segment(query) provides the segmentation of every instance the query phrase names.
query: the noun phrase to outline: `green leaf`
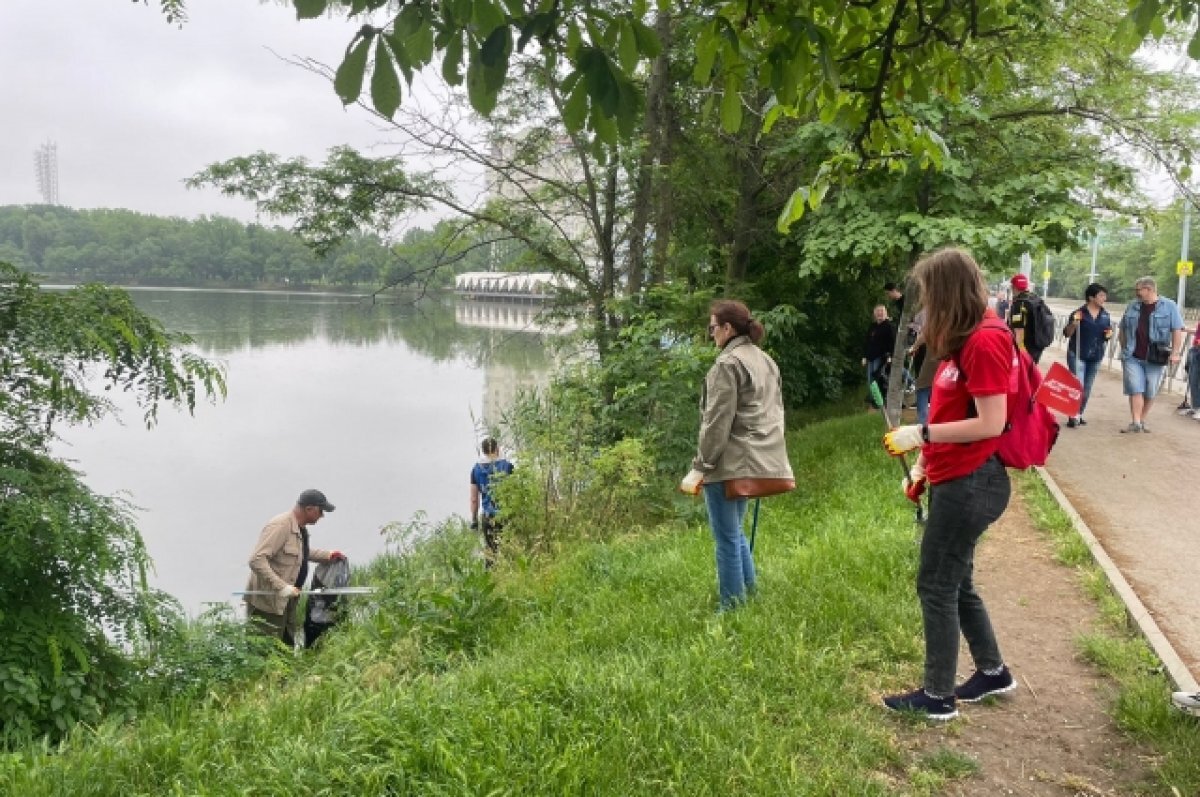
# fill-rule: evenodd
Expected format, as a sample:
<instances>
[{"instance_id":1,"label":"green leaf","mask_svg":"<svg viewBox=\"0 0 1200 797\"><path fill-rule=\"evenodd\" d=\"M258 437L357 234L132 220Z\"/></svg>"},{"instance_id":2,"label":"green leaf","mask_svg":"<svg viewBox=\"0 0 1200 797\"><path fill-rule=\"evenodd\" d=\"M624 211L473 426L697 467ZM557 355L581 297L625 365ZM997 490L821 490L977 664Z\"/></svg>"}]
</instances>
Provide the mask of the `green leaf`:
<instances>
[{"instance_id":1,"label":"green leaf","mask_svg":"<svg viewBox=\"0 0 1200 797\"><path fill-rule=\"evenodd\" d=\"M661 43L655 31L638 19L632 19L631 24L640 53L647 58L655 58L661 53Z\"/></svg>"},{"instance_id":2,"label":"green leaf","mask_svg":"<svg viewBox=\"0 0 1200 797\"><path fill-rule=\"evenodd\" d=\"M389 119L393 117L401 102L401 87L392 63L392 55L387 46L384 37L380 36L377 42L374 55L374 65L371 83L371 92L372 104L377 112Z\"/></svg>"},{"instance_id":3,"label":"green leaf","mask_svg":"<svg viewBox=\"0 0 1200 797\"><path fill-rule=\"evenodd\" d=\"M442 72L443 79L451 86L461 85L463 79L460 70L463 52L463 39L461 31L456 31L446 44L443 57Z\"/></svg>"},{"instance_id":4,"label":"green leaf","mask_svg":"<svg viewBox=\"0 0 1200 797\"><path fill-rule=\"evenodd\" d=\"M484 65L488 67L503 67L506 72L508 60L512 50L512 31L506 25L493 30L483 43L480 52L480 56Z\"/></svg>"},{"instance_id":5,"label":"green leaf","mask_svg":"<svg viewBox=\"0 0 1200 797\"><path fill-rule=\"evenodd\" d=\"M630 139L636 131L638 116L638 110L642 104L638 89L632 81L619 76L617 83L618 87L619 102L617 106L616 121L620 135L625 139Z\"/></svg>"},{"instance_id":6,"label":"green leaf","mask_svg":"<svg viewBox=\"0 0 1200 797\"><path fill-rule=\"evenodd\" d=\"M776 229L782 234L787 234L794 223L802 218L807 210L809 190L807 186L799 186L791 195L777 220Z\"/></svg>"},{"instance_id":7,"label":"green leaf","mask_svg":"<svg viewBox=\"0 0 1200 797\"><path fill-rule=\"evenodd\" d=\"M632 26L627 19L622 19L620 23L618 54L618 62L625 73L630 74L636 69L639 59L639 50L635 33Z\"/></svg>"},{"instance_id":8,"label":"green leaf","mask_svg":"<svg viewBox=\"0 0 1200 797\"><path fill-rule=\"evenodd\" d=\"M504 83L508 66L508 55L511 50L511 29L506 26L494 30L481 49L472 45L470 63L466 72L468 95L473 108L482 115L487 116L494 110L500 90Z\"/></svg>"},{"instance_id":9,"label":"green leaf","mask_svg":"<svg viewBox=\"0 0 1200 797\"><path fill-rule=\"evenodd\" d=\"M504 10L490 0L474 0L472 12L472 19L478 36L487 37L502 26L508 26Z\"/></svg>"},{"instance_id":10,"label":"green leaf","mask_svg":"<svg viewBox=\"0 0 1200 797\"><path fill-rule=\"evenodd\" d=\"M431 26L423 26L405 40L403 46L409 57L410 62L416 65L419 70L431 61L434 49L434 33ZM411 77L408 82L411 84Z\"/></svg>"},{"instance_id":11,"label":"green leaf","mask_svg":"<svg viewBox=\"0 0 1200 797\"><path fill-rule=\"evenodd\" d=\"M296 10L298 19L310 19L319 17L325 12L327 4L327 0L292 0Z\"/></svg>"},{"instance_id":12,"label":"green leaf","mask_svg":"<svg viewBox=\"0 0 1200 797\"><path fill-rule=\"evenodd\" d=\"M567 29L567 38L566 55L571 60L577 60L580 52L583 47L582 35L577 24L571 23Z\"/></svg>"},{"instance_id":13,"label":"green leaf","mask_svg":"<svg viewBox=\"0 0 1200 797\"><path fill-rule=\"evenodd\" d=\"M617 128L612 118L596 108L593 102L590 119L592 128L596 133L598 141L602 142L610 146L615 146L618 142L619 138Z\"/></svg>"},{"instance_id":14,"label":"green leaf","mask_svg":"<svg viewBox=\"0 0 1200 797\"><path fill-rule=\"evenodd\" d=\"M1195 60L1200 60L1200 29L1198 29L1189 42L1187 49L1187 52L1190 57Z\"/></svg>"},{"instance_id":15,"label":"green leaf","mask_svg":"<svg viewBox=\"0 0 1200 797\"><path fill-rule=\"evenodd\" d=\"M743 110L740 92L740 83L735 75L727 75L725 82L725 86L720 108L721 122L722 129L728 132L735 132L741 128Z\"/></svg>"},{"instance_id":16,"label":"green leaf","mask_svg":"<svg viewBox=\"0 0 1200 797\"><path fill-rule=\"evenodd\" d=\"M362 36L360 41L352 47L335 74L334 85L335 91L345 106L356 101L361 94L362 87L371 40L370 36Z\"/></svg>"},{"instance_id":17,"label":"green leaf","mask_svg":"<svg viewBox=\"0 0 1200 797\"><path fill-rule=\"evenodd\" d=\"M563 121L568 131L573 133L581 130L586 119L588 106L588 94L586 81L576 79L563 109ZM573 72L572 76L578 78L579 72Z\"/></svg>"},{"instance_id":18,"label":"green leaf","mask_svg":"<svg viewBox=\"0 0 1200 797\"><path fill-rule=\"evenodd\" d=\"M402 40L405 40L421 29L428 29L432 34L432 28L425 24L424 14L421 7L414 5L406 5L400 12L393 24L393 33Z\"/></svg>"}]
</instances>

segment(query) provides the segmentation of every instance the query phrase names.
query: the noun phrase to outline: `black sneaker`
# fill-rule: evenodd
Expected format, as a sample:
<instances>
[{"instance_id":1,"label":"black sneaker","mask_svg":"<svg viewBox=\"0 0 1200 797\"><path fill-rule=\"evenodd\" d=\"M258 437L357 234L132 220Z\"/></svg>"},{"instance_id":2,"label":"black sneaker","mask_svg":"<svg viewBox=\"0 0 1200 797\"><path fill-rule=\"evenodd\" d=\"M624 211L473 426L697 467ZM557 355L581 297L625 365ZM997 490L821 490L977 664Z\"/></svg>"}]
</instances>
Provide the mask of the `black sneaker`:
<instances>
[{"instance_id":1,"label":"black sneaker","mask_svg":"<svg viewBox=\"0 0 1200 797\"><path fill-rule=\"evenodd\" d=\"M1067 424L1067 428L1075 428L1078 424L1077 418L1073 416L1068 419Z\"/></svg>"},{"instance_id":2,"label":"black sneaker","mask_svg":"<svg viewBox=\"0 0 1200 797\"><path fill-rule=\"evenodd\" d=\"M1081 416L1079 416L1077 421L1078 425L1079 426L1083 426L1087 425L1087 423L1085 419Z\"/></svg>"},{"instance_id":3,"label":"black sneaker","mask_svg":"<svg viewBox=\"0 0 1200 797\"><path fill-rule=\"evenodd\" d=\"M954 696L943 698L930 696L923 689L919 688L909 693L884 697L883 702L887 708L894 711L911 713L919 715L930 720L945 721L957 717L956 701Z\"/></svg>"},{"instance_id":4,"label":"black sneaker","mask_svg":"<svg viewBox=\"0 0 1200 797\"><path fill-rule=\"evenodd\" d=\"M1016 689L1017 685L1009 669L1005 665L998 675L989 675L981 670L976 670L969 679L954 689L954 697L964 702L971 703L977 702L988 696L1006 693Z\"/></svg>"}]
</instances>

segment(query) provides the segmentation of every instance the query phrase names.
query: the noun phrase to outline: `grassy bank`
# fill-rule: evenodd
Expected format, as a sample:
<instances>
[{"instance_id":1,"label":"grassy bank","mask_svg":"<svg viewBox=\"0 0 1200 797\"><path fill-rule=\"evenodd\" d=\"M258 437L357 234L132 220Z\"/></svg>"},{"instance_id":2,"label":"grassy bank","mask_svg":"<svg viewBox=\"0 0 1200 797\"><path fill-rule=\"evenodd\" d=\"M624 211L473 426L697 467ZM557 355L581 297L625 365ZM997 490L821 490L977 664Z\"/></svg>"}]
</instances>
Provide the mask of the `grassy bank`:
<instances>
[{"instance_id":1,"label":"grassy bank","mask_svg":"<svg viewBox=\"0 0 1200 797\"><path fill-rule=\"evenodd\" d=\"M36 751L0 758L0 793L25 795L298 794L365 795L605 794L618 795L930 795L963 768L943 755L913 761L904 742L914 728L878 708L877 693L914 684L920 677L919 613L912 587L918 531L898 489L899 468L879 451L880 419L861 415L807 427L791 438L799 490L764 502L755 546L761 586L758 597L740 611L716 616L712 542L701 521L636 531L612 544L577 546L549 565L511 565L491 578L464 553L471 539L447 532L412 558L378 562L374 569L388 584L377 612L330 636L324 650L305 658L292 673L204 701L163 705L131 726L112 725L76 734L61 755Z\"/></svg>"}]
</instances>

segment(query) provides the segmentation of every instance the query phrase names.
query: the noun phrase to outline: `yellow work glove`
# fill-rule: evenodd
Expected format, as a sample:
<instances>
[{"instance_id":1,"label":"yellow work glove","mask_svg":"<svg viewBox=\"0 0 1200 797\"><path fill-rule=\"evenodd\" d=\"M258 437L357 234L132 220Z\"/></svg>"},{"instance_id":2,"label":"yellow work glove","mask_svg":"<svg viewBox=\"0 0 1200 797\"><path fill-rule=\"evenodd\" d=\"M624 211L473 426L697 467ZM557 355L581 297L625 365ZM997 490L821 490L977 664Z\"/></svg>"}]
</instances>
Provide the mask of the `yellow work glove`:
<instances>
[{"instance_id":1,"label":"yellow work glove","mask_svg":"<svg viewBox=\"0 0 1200 797\"><path fill-rule=\"evenodd\" d=\"M679 490L684 493L690 495L698 495L700 492L704 474L697 470L693 469L684 477L679 486Z\"/></svg>"},{"instance_id":2,"label":"yellow work glove","mask_svg":"<svg viewBox=\"0 0 1200 797\"><path fill-rule=\"evenodd\" d=\"M894 456L900 456L921 446L924 442L921 425L913 424L897 427L883 436L883 444L888 453Z\"/></svg>"}]
</instances>

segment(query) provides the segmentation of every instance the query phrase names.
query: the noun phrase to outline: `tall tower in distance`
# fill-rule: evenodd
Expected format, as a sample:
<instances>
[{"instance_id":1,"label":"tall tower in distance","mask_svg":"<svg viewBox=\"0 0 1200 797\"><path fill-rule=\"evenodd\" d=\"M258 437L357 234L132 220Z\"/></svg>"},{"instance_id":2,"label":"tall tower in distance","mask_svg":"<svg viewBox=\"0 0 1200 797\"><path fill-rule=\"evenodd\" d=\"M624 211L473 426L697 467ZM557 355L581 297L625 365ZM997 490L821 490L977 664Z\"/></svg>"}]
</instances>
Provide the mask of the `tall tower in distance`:
<instances>
[{"instance_id":1,"label":"tall tower in distance","mask_svg":"<svg viewBox=\"0 0 1200 797\"><path fill-rule=\"evenodd\" d=\"M56 144L48 141L37 149L34 154L34 163L39 192L44 204L57 205L59 201L57 149Z\"/></svg>"}]
</instances>

